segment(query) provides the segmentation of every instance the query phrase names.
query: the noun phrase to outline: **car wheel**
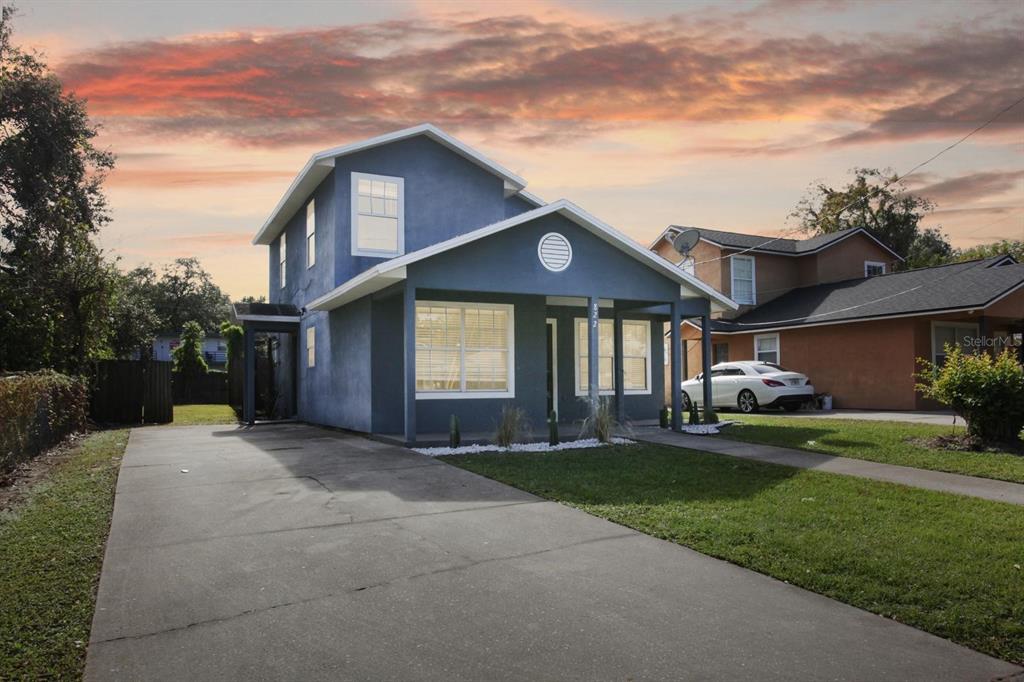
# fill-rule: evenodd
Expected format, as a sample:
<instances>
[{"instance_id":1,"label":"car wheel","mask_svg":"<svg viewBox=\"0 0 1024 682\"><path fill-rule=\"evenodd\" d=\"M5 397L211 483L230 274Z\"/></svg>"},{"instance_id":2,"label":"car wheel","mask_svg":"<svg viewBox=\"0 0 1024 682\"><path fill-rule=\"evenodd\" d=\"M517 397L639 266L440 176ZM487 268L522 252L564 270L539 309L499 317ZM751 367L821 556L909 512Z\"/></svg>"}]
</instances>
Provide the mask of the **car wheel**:
<instances>
[{"instance_id":1,"label":"car wheel","mask_svg":"<svg viewBox=\"0 0 1024 682\"><path fill-rule=\"evenodd\" d=\"M691 408L691 404L689 396L684 391L682 394L682 407L684 412L689 412Z\"/></svg>"},{"instance_id":2,"label":"car wheel","mask_svg":"<svg viewBox=\"0 0 1024 682\"><path fill-rule=\"evenodd\" d=\"M795 403L788 403L782 405L783 409L788 412L794 412L798 410L802 405Z\"/></svg>"},{"instance_id":3,"label":"car wheel","mask_svg":"<svg viewBox=\"0 0 1024 682\"><path fill-rule=\"evenodd\" d=\"M739 393L737 402L739 410L743 413L748 414L756 412L760 409L756 398L752 391L745 389Z\"/></svg>"}]
</instances>

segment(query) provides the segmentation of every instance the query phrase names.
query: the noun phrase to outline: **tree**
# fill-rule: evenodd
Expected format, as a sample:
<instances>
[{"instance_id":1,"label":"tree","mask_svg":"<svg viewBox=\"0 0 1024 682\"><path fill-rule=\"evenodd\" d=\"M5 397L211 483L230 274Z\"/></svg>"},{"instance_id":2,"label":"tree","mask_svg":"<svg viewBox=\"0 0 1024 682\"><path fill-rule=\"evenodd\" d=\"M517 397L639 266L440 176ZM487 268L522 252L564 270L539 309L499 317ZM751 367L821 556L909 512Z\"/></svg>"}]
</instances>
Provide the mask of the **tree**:
<instances>
[{"instance_id":1,"label":"tree","mask_svg":"<svg viewBox=\"0 0 1024 682\"><path fill-rule=\"evenodd\" d=\"M97 130L89 121L83 101L63 91L62 86L35 55L26 53L11 44L13 8L4 6L0 12L0 367L7 369L34 369L47 366L72 371L80 369L87 358L102 351L106 332L105 326L111 283L109 269L92 237L108 219L101 183L113 165L114 157L91 144Z\"/></svg>"},{"instance_id":2,"label":"tree","mask_svg":"<svg viewBox=\"0 0 1024 682\"><path fill-rule=\"evenodd\" d=\"M919 233L912 243L904 264L908 268L931 267L948 263L954 259L955 251L939 228L927 228Z\"/></svg>"},{"instance_id":3,"label":"tree","mask_svg":"<svg viewBox=\"0 0 1024 682\"><path fill-rule=\"evenodd\" d=\"M190 403L193 389L199 377L207 373L208 367L202 353L202 343L205 335L201 326L196 321L188 321L183 326L180 338L180 345L172 351L173 368L177 375L176 380L182 382L185 401Z\"/></svg>"},{"instance_id":4,"label":"tree","mask_svg":"<svg viewBox=\"0 0 1024 682\"><path fill-rule=\"evenodd\" d=\"M152 302L144 269L136 269L124 274L115 270L114 286L112 291L109 318L108 345L112 356L119 358L131 358L137 350L140 358L146 359L150 357L153 339L159 324L159 319Z\"/></svg>"},{"instance_id":5,"label":"tree","mask_svg":"<svg viewBox=\"0 0 1024 682\"><path fill-rule=\"evenodd\" d=\"M230 318L230 300L212 280L211 275L203 269L197 258L178 258L165 269L158 280L150 267L136 269L137 276L149 292L160 323L160 332L174 334L182 330L186 322L195 321L205 333L215 334L224 320Z\"/></svg>"},{"instance_id":6,"label":"tree","mask_svg":"<svg viewBox=\"0 0 1024 682\"><path fill-rule=\"evenodd\" d=\"M1004 239L994 243L976 246L958 250L952 259L959 262L1005 255L1011 255L1019 262L1024 263L1024 240L1014 240Z\"/></svg>"},{"instance_id":7,"label":"tree","mask_svg":"<svg viewBox=\"0 0 1024 682\"><path fill-rule=\"evenodd\" d=\"M903 182L889 170L853 168L854 180L843 188L836 189L821 183L812 186L791 215L799 221L799 230L811 234L828 234L852 228L865 228L906 261L899 268L913 267L912 262L926 263L941 259L943 253L951 253L952 249L942 233L937 228L920 232L920 220L936 206L931 200L910 193Z\"/></svg>"}]
</instances>

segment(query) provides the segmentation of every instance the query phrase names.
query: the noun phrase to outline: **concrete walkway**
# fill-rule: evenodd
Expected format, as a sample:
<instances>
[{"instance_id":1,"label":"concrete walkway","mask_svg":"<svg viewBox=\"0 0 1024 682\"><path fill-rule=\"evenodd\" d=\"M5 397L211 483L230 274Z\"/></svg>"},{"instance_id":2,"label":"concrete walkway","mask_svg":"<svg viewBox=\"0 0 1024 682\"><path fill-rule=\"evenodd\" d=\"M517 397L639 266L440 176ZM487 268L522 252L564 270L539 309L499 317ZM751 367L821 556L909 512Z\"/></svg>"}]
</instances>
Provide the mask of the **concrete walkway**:
<instances>
[{"instance_id":1,"label":"concrete walkway","mask_svg":"<svg viewBox=\"0 0 1024 682\"><path fill-rule=\"evenodd\" d=\"M831 410L832 411L804 410L794 412L771 412L770 416L777 416L781 418L808 418L880 421L888 421L949 426L953 424L955 414L951 412L931 411L888 411L841 409ZM964 427L963 419L957 418L956 423L959 427ZM769 413L763 413L758 416L769 416Z\"/></svg>"},{"instance_id":2,"label":"concrete walkway","mask_svg":"<svg viewBox=\"0 0 1024 682\"><path fill-rule=\"evenodd\" d=\"M87 680L870 680L988 680L1021 670L912 628L534 496L397 447L301 424L241 429L230 427L155 427L132 430L120 477L87 659Z\"/></svg>"},{"instance_id":3,"label":"concrete walkway","mask_svg":"<svg viewBox=\"0 0 1024 682\"><path fill-rule=\"evenodd\" d=\"M816 453L768 445L754 444L720 438L679 433L658 428L639 428L632 435L633 439L805 469L811 469L895 483L920 488L976 497L1024 506L1024 484L996 480Z\"/></svg>"}]
</instances>

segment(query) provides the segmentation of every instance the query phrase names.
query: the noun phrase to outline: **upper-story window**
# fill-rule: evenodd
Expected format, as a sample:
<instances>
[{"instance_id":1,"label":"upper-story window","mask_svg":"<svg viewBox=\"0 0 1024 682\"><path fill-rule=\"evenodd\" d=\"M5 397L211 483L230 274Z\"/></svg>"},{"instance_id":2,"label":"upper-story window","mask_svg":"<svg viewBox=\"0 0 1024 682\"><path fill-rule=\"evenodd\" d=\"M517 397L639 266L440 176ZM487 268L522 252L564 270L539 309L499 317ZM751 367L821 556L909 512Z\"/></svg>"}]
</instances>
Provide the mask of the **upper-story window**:
<instances>
[{"instance_id":1,"label":"upper-story window","mask_svg":"<svg viewBox=\"0 0 1024 682\"><path fill-rule=\"evenodd\" d=\"M404 252L404 178L384 176L362 173L352 173L351 182L352 207L351 212L352 236L352 255L383 257L397 256Z\"/></svg>"},{"instance_id":2,"label":"upper-story window","mask_svg":"<svg viewBox=\"0 0 1024 682\"><path fill-rule=\"evenodd\" d=\"M756 304L755 267L755 259L751 256L744 256L734 255L730 257L731 263L731 289L732 299L739 304Z\"/></svg>"},{"instance_id":3,"label":"upper-story window","mask_svg":"<svg viewBox=\"0 0 1024 682\"><path fill-rule=\"evenodd\" d=\"M306 214L306 260L307 268L311 268L316 263L316 255L315 250L316 238L315 233L316 229L315 208L315 200L311 199L307 205Z\"/></svg>"},{"instance_id":4,"label":"upper-story window","mask_svg":"<svg viewBox=\"0 0 1024 682\"><path fill-rule=\"evenodd\" d=\"M279 241L279 273L280 287L284 288L286 284L286 257L287 253L286 244L286 233L282 231Z\"/></svg>"},{"instance_id":5,"label":"upper-story window","mask_svg":"<svg viewBox=\"0 0 1024 682\"><path fill-rule=\"evenodd\" d=\"M880 275L884 275L886 272L886 266L884 262L864 261L864 277L870 277Z\"/></svg>"}]
</instances>

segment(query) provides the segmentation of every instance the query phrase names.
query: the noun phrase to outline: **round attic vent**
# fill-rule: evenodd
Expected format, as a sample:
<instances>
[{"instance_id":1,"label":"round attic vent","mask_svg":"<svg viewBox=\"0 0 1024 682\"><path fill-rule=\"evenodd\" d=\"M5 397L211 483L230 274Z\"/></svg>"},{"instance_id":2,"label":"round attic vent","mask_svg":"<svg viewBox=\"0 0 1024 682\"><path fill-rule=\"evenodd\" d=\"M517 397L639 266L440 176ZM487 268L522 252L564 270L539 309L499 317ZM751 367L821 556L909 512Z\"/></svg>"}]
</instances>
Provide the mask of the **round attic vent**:
<instances>
[{"instance_id":1,"label":"round attic vent","mask_svg":"<svg viewBox=\"0 0 1024 682\"><path fill-rule=\"evenodd\" d=\"M570 265L572 258L572 248L567 239L559 233L551 232L541 237L537 246L539 260L546 269L553 272L562 272Z\"/></svg>"}]
</instances>

